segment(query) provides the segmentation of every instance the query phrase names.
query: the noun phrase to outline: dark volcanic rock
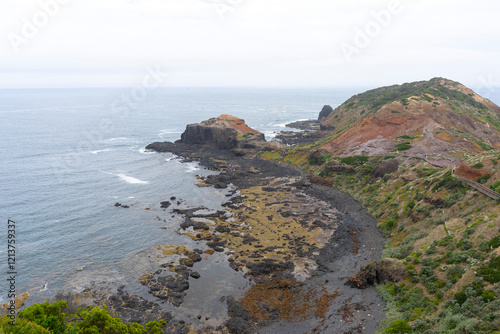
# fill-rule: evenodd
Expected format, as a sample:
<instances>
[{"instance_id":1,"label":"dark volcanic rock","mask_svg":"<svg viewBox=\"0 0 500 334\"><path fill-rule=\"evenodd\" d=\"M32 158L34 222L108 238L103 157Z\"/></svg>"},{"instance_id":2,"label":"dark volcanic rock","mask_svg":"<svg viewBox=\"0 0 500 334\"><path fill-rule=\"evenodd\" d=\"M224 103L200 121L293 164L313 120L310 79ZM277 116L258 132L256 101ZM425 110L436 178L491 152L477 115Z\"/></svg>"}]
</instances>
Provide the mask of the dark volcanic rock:
<instances>
[{"instance_id":1,"label":"dark volcanic rock","mask_svg":"<svg viewBox=\"0 0 500 334\"><path fill-rule=\"evenodd\" d=\"M202 276L197 272L193 272L189 274L191 275L190 276L195 279L198 279Z\"/></svg>"},{"instance_id":2,"label":"dark volcanic rock","mask_svg":"<svg viewBox=\"0 0 500 334\"><path fill-rule=\"evenodd\" d=\"M185 292L183 292L189 288L189 285L187 271L185 271L180 274L175 275L171 276L159 277L155 277L154 275L150 275L141 283L148 287L149 293L158 298L163 300L167 300L175 306L180 306L184 300Z\"/></svg>"},{"instance_id":3,"label":"dark volcanic rock","mask_svg":"<svg viewBox=\"0 0 500 334\"><path fill-rule=\"evenodd\" d=\"M392 158L394 159L389 159L383 162L372 171L372 176L377 177L383 177L384 175L392 173L397 171L399 167L400 163L398 159Z\"/></svg>"},{"instance_id":4,"label":"dark volcanic rock","mask_svg":"<svg viewBox=\"0 0 500 334\"><path fill-rule=\"evenodd\" d=\"M351 277L346 284L347 284L355 288L364 289L370 285L374 285L375 283L380 284L384 283L388 281L395 282L399 282L403 280L407 277L407 272L403 263L399 260L387 258L365 266L360 269L357 274Z\"/></svg>"},{"instance_id":5,"label":"dark volcanic rock","mask_svg":"<svg viewBox=\"0 0 500 334\"><path fill-rule=\"evenodd\" d=\"M280 263L266 258L263 262L255 263L247 263L246 266L251 271L252 275L266 275L274 272L281 271L293 270L295 265L291 262Z\"/></svg>"},{"instance_id":6,"label":"dark volcanic rock","mask_svg":"<svg viewBox=\"0 0 500 334\"><path fill-rule=\"evenodd\" d=\"M161 208L166 208L170 207L171 203L168 201L162 201L164 202L160 202L161 206Z\"/></svg>"},{"instance_id":7,"label":"dark volcanic rock","mask_svg":"<svg viewBox=\"0 0 500 334\"><path fill-rule=\"evenodd\" d=\"M238 133L237 130L231 128L211 127L201 124L191 124L186 127L185 131L181 136L181 142L188 144L203 144L213 146L220 149L228 150L237 147L237 137Z\"/></svg>"},{"instance_id":8,"label":"dark volcanic rock","mask_svg":"<svg viewBox=\"0 0 500 334\"><path fill-rule=\"evenodd\" d=\"M193 124L187 125L185 132L181 136L180 142L192 145L193 144L206 145L225 150L230 150L239 147L245 149L252 149L256 147L258 142L266 140L263 134L249 127L245 124L244 120L230 115L222 115L220 116L203 122L198 124Z\"/></svg>"},{"instance_id":9,"label":"dark volcanic rock","mask_svg":"<svg viewBox=\"0 0 500 334\"><path fill-rule=\"evenodd\" d=\"M228 314L229 318L226 322L226 326L230 334L251 334L255 333L255 327L252 321L251 322L251 317L247 310L240 305L232 296L227 297Z\"/></svg>"},{"instance_id":10,"label":"dark volcanic rock","mask_svg":"<svg viewBox=\"0 0 500 334\"><path fill-rule=\"evenodd\" d=\"M313 131L315 132L307 131L301 131L297 132L291 131L282 131L275 137L285 144L290 145L294 145L307 144L312 143L324 137L326 132L320 131Z\"/></svg>"},{"instance_id":11,"label":"dark volcanic rock","mask_svg":"<svg viewBox=\"0 0 500 334\"><path fill-rule=\"evenodd\" d=\"M333 108L329 105L325 105L322 109L319 115L318 120L319 121L321 121L326 118L333 112Z\"/></svg>"},{"instance_id":12,"label":"dark volcanic rock","mask_svg":"<svg viewBox=\"0 0 500 334\"><path fill-rule=\"evenodd\" d=\"M320 126L319 121L317 120L307 120L305 121L299 121L287 124L286 123L286 127L293 128L301 130L305 130L314 131L319 130Z\"/></svg>"}]
</instances>

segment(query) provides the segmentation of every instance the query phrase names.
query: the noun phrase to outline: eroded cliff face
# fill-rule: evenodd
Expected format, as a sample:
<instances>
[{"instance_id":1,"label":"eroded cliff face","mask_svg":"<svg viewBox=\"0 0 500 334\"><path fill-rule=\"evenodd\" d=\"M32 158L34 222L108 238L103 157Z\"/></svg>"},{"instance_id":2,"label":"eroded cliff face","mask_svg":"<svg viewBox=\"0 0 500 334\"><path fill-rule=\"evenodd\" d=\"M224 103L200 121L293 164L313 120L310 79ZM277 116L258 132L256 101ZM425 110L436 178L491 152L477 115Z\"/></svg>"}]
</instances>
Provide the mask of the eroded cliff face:
<instances>
[{"instance_id":1,"label":"eroded cliff face","mask_svg":"<svg viewBox=\"0 0 500 334\"><path fill-rule=\"evenodd\" d=\"M185 132L181 136L180 142L188 144L193 144L206 145L226 150L234 149L238 147L249 148L256 145L255 143L261 141L265 141L263 134L253 129L246 125L244 120L230 115L221 115L221 116L196 124L187 125Z\"/></svg>"},{"instance_id":2,"label":"eroded cliff face","mask_svg":"<svg viewBox=\"0 0 500 334\"><path fill-rule=\"evenodd\" d=\"M237 130L230 128L226 128L218 126L207 126L203 124L191 124L186 127L185 132L181 136L181 142L188 144L194 144L207 145L227 150L237 147L237 137L238 133Z\"/></svg>"}]
</instances>

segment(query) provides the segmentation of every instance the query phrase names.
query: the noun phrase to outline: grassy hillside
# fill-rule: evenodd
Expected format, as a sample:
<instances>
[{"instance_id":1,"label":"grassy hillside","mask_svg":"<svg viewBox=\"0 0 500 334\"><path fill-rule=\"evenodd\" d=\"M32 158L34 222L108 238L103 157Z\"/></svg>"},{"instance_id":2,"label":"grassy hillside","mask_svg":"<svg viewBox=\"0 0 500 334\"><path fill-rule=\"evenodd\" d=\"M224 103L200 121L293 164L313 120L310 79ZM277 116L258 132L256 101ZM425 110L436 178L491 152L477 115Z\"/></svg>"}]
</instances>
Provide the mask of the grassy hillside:
<instances>
[{"instance_id":1,"label":"grassy hillside","mask_svg":"<svg viewBox=\"0 0 500 334\"><path fill-rule=\"evenodd\" d=\"M322 123L324 128L333 129L329 137L317 145L333 153L348 155L350 151L367 142L374 141L378 147L384 146L386 152L396 145L396 138L403 136L411 136L420 142L420 152L433 145L439 138L440 144L448 148L475 152L500 146L500 107L476 94L471 90L459 83L442 78L435 78L428 81L415 82L375 89L353 96L331 113ZM371 152L369 146L364 148L368 155L375 155L381 152ZM383 144L380 140L387 140Z\"/></svg>"},{"instance_id":2,"label":"grassy hillside","mask_svg":"<svg viewBox=\"0 0 500 334\"><path fill-rule=\"evenodd\" d=\"M380 228L387 238L383 257L396 259L402 262L406 268L408 276L402 282L381 284L377 288L388 303L388 316L382 323L380 333L391 332L391 323L395 326L410 324L413 333L495 333L499 331L500 319L500 203L480 193L452 175L450 169L437 168L418 158L406 163L394 156L356 156L340 158L327 153L310 152L307 148L295 148L287 151L281 161L294 164L311 173L313 179L340 189L349 193L367 208L373 217L377 218ZM500 192L500 151L496 150L480 155L470 156L467 160L468 166L484 169L479 181ZM278 160L280 155L267 152L264 157Z\"/></svg>"},{"instance_id":3,"label":"grassy hillside","mask_svg":"<svg viewBox=\"0 0 500 334\"><path fill-rule=\"evenodd\" d=\"M460 179L459 175L500 193L500 108L459 83L439 77L428 81L384 87L353 96L329 115L323 122L324 127L334 129L321 140L313 144L264 152L261 157L294 165L310 173L312 181L338 188L352 195L378 220L380 229L387 238L383 257L397 262L406 268L407 277L398 282L381 282L377 289L387 302L388 312L378 333L500 333L500 201L486 196Z\"/></svg>"}]
</instances>

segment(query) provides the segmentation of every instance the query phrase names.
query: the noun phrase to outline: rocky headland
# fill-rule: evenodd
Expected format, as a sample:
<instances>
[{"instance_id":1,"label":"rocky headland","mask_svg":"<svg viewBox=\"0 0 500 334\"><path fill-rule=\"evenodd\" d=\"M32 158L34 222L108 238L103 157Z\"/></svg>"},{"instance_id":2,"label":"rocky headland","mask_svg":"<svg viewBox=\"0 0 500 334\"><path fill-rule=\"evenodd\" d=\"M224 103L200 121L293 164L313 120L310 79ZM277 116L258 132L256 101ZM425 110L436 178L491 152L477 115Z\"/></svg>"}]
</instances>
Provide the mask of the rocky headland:
<instances>
[{"instance_id":1,"label":"rocky headland","mask_svg":"<svg viewBox=\"0 0 500 334\"><path fill-rule=\"evenodd\" d=\"M231 333L304 333L309 332L370 333L375 331L383 314L384 304L373 287L362 291L350 288L349 280L362 266L380 258L383 238L374 221L350 196L325 186L311 183L306 174L293 166L273 162L256 156L255 151L265 151L268 145L255 130L248 129L241 120L225 115L219 118L193 125L188 125L180 141L173 143L153 143L146 148L159 152L170 152L182 157L187 161L198 161L206 167L221 172L200 180L200 186L212 186L219 188L234 187L231 198L223 206L228 210L210 215L196 214L196 209L185 213L185 220L179 231L212 251L227 254L227 263L233 270L242 272L252 283L240 298L227 296L228 318L223 327ZM235 119L240 129L238 133L231 131L231 145L224 144L223 129L233 129ZM145 280L157 289L158 281L151 273ZM241 133L255 133L250 144ZM162 285L168 289L169 281ZM179 272L177 267L169 269Z\"/></svg>"},{"instance_id":2,"label":"rocky headland","mask_svg":"<svg viewBox=\"0 0 500 334\"><path fill-rule=\"evenodd\" d=\"M127 321L168 320L168 333L373 333L377 332L408 333L474 332L493 333L499 329L499 302L500 226L498 201L500 188L500 108L459 83L441 77L427 81L384 87L356 95L336 108L324 106L317 119L289 124L303 131L285 132L276 137L282 142L266 142L263 134L247 126L242 119L227 114L188 126L177 143L159 142L148 145L147 150L173 153L187 162L195 161L218 173L198 178L198 187L212 187L226 192L227 199L220 210L210 210L204 207L183 207L175 197L159 204L165 212L180 219L175 231L192 241L183 245L160 245L140 253L131 264L143 289L132 291L125 285L94 284L79 295L80 299L108 305L116 315ZM217 282L233 288L222 293L216 286Z\"/></svg>"}]
</instances>

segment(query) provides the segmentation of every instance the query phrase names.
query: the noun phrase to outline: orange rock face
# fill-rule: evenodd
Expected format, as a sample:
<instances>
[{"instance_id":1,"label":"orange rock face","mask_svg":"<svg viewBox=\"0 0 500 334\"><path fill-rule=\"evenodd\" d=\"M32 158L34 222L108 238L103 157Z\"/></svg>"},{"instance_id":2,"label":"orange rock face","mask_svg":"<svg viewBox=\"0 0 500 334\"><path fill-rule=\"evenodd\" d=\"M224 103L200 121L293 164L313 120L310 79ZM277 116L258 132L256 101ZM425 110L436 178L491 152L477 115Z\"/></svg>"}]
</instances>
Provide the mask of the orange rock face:
<instances>
[{"instance_id":1,"label":"orange rock face","mask_svg":"<svg viewBox=\"0 0 500 334\"><path fill-rule=\"evenodd\" d=\"M217 126L218 125L225 127L234 129L238 131L238 133L244 134L247 133L252 133L256 134L260 132L253 129L248 126L243 119L231 115L223 114L218 117L208 121L204 124Z\"/></svg>"}]
</instances>

